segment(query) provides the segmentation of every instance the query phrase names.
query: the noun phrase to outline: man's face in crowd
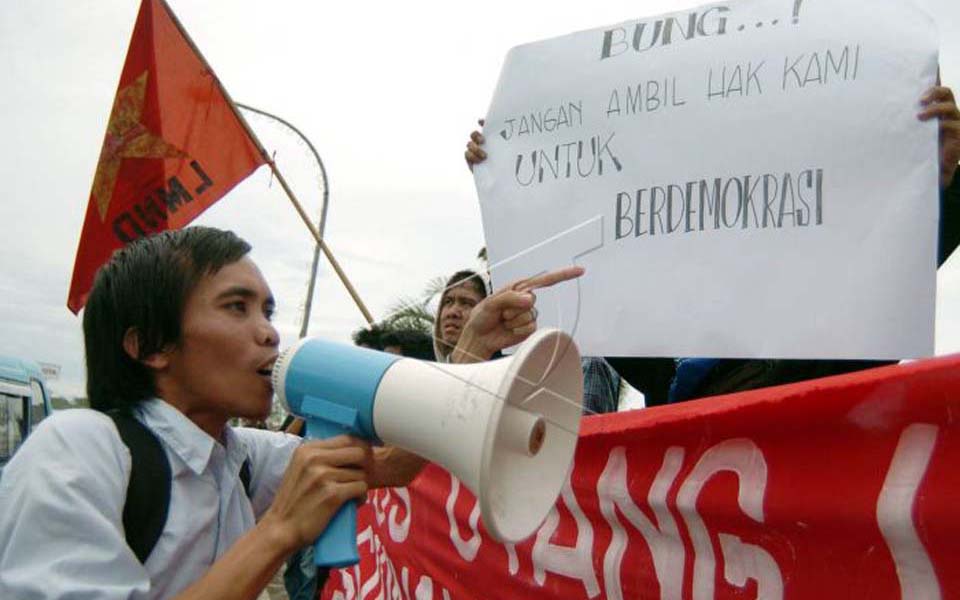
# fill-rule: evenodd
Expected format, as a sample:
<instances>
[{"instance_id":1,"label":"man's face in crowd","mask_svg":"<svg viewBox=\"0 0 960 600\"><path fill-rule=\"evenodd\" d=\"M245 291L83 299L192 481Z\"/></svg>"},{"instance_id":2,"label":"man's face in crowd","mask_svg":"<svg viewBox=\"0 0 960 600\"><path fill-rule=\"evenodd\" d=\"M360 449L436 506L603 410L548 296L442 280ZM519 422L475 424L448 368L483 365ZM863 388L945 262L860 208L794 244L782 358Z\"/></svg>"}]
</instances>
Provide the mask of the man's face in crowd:
<instances>
[{"instance_id":1,"label":"man's face in crowd","mask_svg":"<svg viewBox=\"0 0 960 600\"><path fill-rule=\"evenodd\" d=\"M472 310L483 298L468 282L449 289L443 297L440 308L440 336L443 342L454 347L458 341L464 326L469 317Z\"/></svg>"},{"instance_id":2,"label":"man's face in crowd","mask_svg":"<svg viewBox=\"0 0 960 600\"><path fill-rule=\"evenodd\" d=\"M215 274L203 277L189 295L184 308L181 344L165 355L169 363L161 376L167 384L161 390L172 397L164 399L174 404L189 416L191 412L209 415L215 419L237 417L256 419L266 417L270 411L272 399L271 370L278 354L279 335L270 321L274 310L274 299L261 273L250 258L245 258L225 266Z\"/></svg>"}]
</instances>

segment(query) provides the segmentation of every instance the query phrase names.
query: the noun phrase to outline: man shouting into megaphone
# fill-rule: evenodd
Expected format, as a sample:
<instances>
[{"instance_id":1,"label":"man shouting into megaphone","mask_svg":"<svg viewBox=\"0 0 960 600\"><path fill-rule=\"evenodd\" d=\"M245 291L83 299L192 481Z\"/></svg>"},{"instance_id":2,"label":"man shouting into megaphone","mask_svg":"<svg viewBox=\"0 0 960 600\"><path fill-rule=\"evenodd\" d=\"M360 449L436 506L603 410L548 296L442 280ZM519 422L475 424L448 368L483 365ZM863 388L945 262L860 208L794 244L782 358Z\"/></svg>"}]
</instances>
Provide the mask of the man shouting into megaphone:
<instances>
[{"instance_id":1,"label":"man shouting into megaphone","mask_svg":"<svg viewBox=\"0 0 960 600\"><path fill-rule=\"evenodd\" d=\"M289 554L314 540L344 502L364 497L369 487L408 484L422 465L418 459L399 451L372 451L366 442L345 436L305 443L293 435L228 426L230 418L263 419L270 411L273 394L271 373L280 338L271 321L275 301L260 271L247 255L251 247L231 232L195 226L139 240L118 251L98 273L83 318L89 400L93 409L63 411L44 421L5 468L0 485L0 598L191 598L254 599ZM533 289L579 276L583 271L573 268L542 276L495 295L477 307L466 329L467 353L518 343L535 329Z\"/></svg>"}]
</instances>

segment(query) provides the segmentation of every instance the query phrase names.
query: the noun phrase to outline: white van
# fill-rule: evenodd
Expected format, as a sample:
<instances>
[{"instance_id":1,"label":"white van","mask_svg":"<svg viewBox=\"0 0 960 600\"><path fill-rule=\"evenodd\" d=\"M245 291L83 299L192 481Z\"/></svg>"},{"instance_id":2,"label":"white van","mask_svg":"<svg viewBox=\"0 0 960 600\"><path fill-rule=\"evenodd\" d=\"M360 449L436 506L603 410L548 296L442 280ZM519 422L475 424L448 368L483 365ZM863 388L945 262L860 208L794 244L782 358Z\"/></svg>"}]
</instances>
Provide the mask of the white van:
<instances>
[{"instance_id":1,"label":"white van","mask_svg":"<svg viewBox=\"0 0 960 600\"><path fill-rule=\"evenodd\" d=\"M0 472L16 450L36 426L52 412L51 401L39 365L31 361L0 355Z\"/></svg>"}]
</instances>

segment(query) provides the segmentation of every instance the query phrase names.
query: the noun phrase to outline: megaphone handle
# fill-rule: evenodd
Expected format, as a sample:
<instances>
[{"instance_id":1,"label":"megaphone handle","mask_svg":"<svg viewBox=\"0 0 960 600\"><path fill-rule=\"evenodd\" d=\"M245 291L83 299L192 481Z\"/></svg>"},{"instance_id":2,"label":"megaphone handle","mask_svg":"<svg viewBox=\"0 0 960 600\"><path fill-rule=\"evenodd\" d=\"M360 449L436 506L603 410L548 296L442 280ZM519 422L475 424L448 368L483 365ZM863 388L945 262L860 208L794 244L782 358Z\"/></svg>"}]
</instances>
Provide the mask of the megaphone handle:
<instances>
[{"instance_id":1,"label":"megaphone handle","mask_svg":"<svg viewBox=\"0 0 960 600\"><path fill-rule=\"evenodd\" d=\"M327 526L315 542L314 563L319 566L337 568L358 564L359 560L357 545L357 504L351 500L344 504L331 519ZM306 439L325 439L339 435L350 433L350 431L342 426L318 419L307 419L306 428Z\"/></svg>"}]
</instances>

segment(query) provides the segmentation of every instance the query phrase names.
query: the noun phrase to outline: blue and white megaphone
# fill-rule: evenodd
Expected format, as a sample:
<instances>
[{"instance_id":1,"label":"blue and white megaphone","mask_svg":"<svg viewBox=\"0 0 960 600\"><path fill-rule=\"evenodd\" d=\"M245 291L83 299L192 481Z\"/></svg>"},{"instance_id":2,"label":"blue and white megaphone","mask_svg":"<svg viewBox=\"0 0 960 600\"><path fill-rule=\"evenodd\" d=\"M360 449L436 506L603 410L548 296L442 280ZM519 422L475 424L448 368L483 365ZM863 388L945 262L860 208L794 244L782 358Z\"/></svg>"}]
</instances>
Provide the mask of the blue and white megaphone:
<instances>
[{"instance_id":1,"label":"blue and white megaphone","mask_svg":"<svg viewBox=\"0 0 960 600\"><path fill-rule=\"evenodd\" d=\"M582 408L582 375L579 352L571 337L557 329L536 331L511 357L482 363L459 365L432 363L313 338L302 340L282 354L273 368L274 391L291 412L306 420L306 438L322 439L345 433L403 448L444 467L465 484L479 499L482 519L487 531L500 542L519 542L534 533L554 505L569 472L577 440ZM341 567L358 563L356 505L349 502L342 507L315 544L315 562L320 566Z\"/></svg>"}]
</instances>

